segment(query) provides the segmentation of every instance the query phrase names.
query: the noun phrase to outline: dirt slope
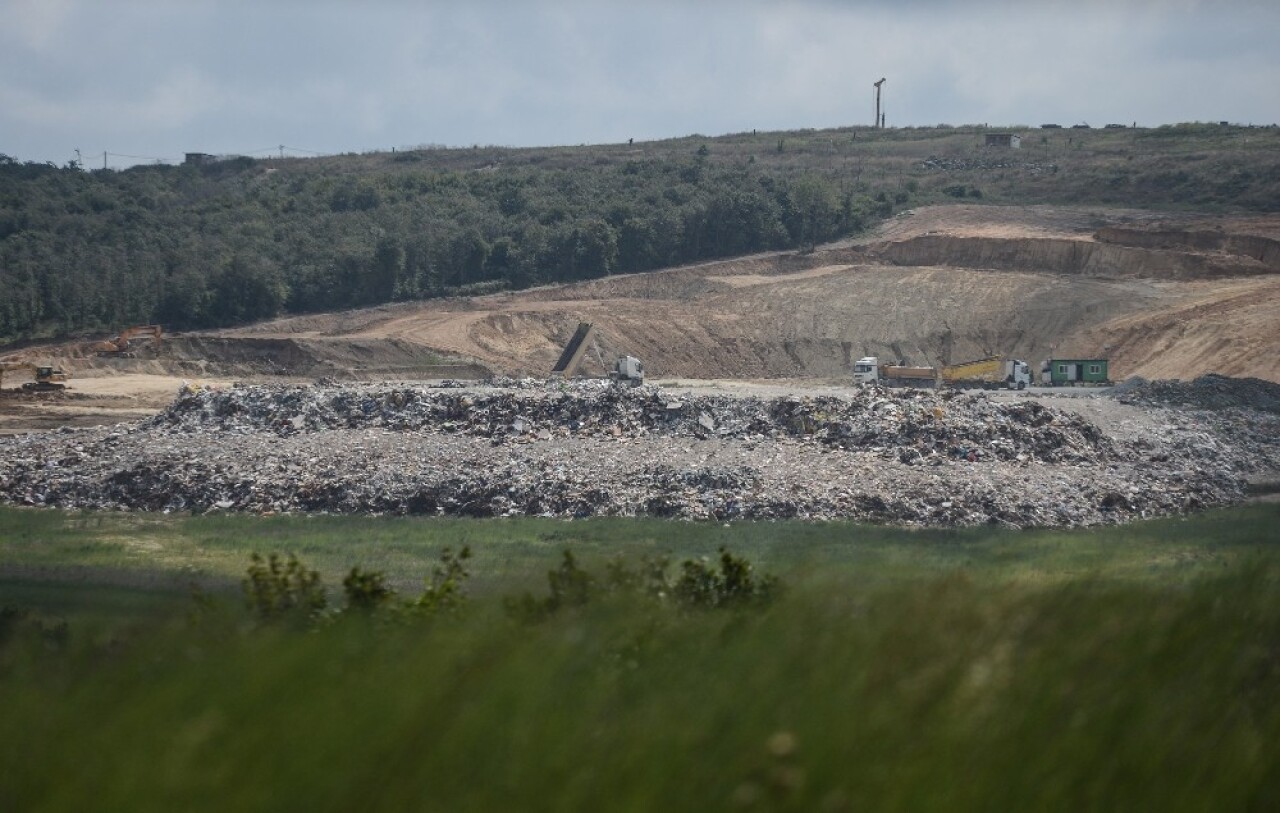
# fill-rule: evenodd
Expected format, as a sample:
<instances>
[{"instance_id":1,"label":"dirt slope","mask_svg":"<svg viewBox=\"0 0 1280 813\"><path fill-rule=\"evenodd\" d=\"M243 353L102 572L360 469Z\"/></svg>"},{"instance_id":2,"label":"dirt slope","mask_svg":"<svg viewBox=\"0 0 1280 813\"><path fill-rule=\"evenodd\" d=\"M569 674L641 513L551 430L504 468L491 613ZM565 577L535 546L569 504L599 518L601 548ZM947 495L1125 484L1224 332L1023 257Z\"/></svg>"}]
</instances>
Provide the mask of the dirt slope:
<instances>
[{"instance_id":1,"label":"dirt slope","mask_svg":"<svg viewBox=\"0 0 1280 813\"><path fill-rule=\"evenodd\" d=\"M873 354L926 364L998 353L1038 360L1051 355L1111 355L1115 374L1189 378L1210 371L1279 379L1280 337L1280 218L1173 216L1140 211L967 205L934 207L896 218L869 239L831 246L809 255L765 255L472 300L423 303L326 316L279 320L236 334L422 345L512 374L545 374L579 320L596 324L599 352L588 354L587 373L603 373L605 363L621 352L641 356L654 376L697 378L842 378L859 355Z\"/></svg>"},{"instance_id":2,"label":"dirt slope","mask_svg":"<svg viewBox=\"0 0 1280 813\"><path fill-rule=\"evenodd\" d=\"M484 371L545 376L579 321L594 322L599 350L589 352L584 372L597 375L619 353L638 355L654 377L845 379L854 358L875 355L917 363L952 362L996 353L1038 361L1049 356L1109 355L1114 376L1191 377L1210 372L1280 379L1280 216L1217 217L1086 208L961 206L931 207L898 216L869 238L828 246L810 254L771 254L490 297L400 304L349 312L288 318L234 330L187 336L169 343L153 358L80 362L105 374L130 371L384 378L468 377Z\"/></svg>"}]
</instances>

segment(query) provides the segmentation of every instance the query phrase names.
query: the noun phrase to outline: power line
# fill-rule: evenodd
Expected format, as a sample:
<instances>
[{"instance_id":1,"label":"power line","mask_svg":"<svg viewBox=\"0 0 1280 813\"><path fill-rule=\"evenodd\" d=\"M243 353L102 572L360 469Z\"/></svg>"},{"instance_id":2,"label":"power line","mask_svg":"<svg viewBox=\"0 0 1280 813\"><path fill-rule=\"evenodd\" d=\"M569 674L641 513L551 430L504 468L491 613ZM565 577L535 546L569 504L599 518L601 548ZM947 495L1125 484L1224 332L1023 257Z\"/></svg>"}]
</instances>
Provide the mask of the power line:
<instances>
[{"instance_id":1,"label":"power line","mask_svg":"<svg viewBox=\"0 0 1280 813\"><path fill-rule=\"evenodd\" d=\"M276 146L250 151L228 153L231 154L248 155L249 156L270 153L274 153L278 151L282 153L285 151L297 153L305 153L318 156L328 155L329 153L284 145L278 145Z\"/></svg>"},{"instance_id":2,"label":"power line","mask_svg":"<svg viewBox=\"0 0 1280 813\"><path fill-rule=\"evenodd\" d=\"M168 161L173 159L166 157L146 156L127 154L114 153L106 152L105 154L112 156L138 159L143 160Z\"/></svg>"},{"instance_id":3,"label":"power line","mask_svg":"<svg viewBox=\"0 0 1280 813\"><path fill-rule=\"evenodd\" d=\"M283 145L264 148L251 151L231 151L220 154L224 156L254 156L275 153L279 151L281 158L285 157L284 152L299 153L314 156L325 156L331 153ZM183 159L169 156L142 155L126 153L119 153L105 150L100 153L103 159L102 169L109 169L109 158L121 158L139 161L152 161L162 163L180 164ZM76 162L82 166L84 162L78 150Z\"/></svg>"}]
</instances>

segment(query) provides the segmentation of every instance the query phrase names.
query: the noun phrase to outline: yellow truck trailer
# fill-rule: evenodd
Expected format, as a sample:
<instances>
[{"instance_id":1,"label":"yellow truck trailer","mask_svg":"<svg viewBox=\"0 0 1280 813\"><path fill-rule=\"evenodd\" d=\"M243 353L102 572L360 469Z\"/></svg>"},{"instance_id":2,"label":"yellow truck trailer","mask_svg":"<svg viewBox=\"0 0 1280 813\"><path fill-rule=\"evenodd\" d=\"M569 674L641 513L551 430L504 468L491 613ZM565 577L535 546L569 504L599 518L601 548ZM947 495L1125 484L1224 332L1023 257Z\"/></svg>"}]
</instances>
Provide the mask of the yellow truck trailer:
<instances>
[{"instance_id":1,"label":"yellow truck trailer","mask_svg":"<svg viewBox=\"0 0 1280 813\"><path fill-rule=\"evenodd\" d=\"M1014 359L1005 360L998 356L985 358L939 368L901 365L881 365L877 357L865 357L854 363L854 384L880 384L888 386L943 387L995 389L1004 387L1021 390L1032 383L1030 367L1025 361Z\"/></svg>"}]
</instances>

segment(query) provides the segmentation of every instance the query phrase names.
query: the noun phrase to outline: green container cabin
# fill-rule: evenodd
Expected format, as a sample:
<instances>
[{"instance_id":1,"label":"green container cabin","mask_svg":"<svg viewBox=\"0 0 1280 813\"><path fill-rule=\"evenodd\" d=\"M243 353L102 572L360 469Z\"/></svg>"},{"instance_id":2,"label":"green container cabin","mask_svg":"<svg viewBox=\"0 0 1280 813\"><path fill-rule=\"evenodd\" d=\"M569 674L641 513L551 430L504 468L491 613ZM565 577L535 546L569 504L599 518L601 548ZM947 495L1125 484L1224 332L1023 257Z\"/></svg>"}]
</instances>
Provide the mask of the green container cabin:
<instances>
[{"instance_id":1,"label":"green container cabin","mask_svg":"<svg viewBox=\"0 0 1280 813\"><path fill-rule=\"evenodd\" d=\"M1095 384L1109 383L1108 359L1052 359L1047 361L1048 383L1056 386L1080 383Z\"/></svg>"}]
</instances>

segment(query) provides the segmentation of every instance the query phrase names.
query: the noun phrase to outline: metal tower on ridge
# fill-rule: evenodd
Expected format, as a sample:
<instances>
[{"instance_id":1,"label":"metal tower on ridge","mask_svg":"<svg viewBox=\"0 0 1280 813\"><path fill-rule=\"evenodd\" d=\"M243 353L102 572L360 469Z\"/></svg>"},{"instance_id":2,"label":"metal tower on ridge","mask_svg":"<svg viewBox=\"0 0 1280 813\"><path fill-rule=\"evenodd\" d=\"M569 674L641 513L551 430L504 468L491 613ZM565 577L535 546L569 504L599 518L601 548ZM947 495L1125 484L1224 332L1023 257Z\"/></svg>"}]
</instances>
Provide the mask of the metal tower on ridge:
<instances>
[{"instance_id":1,"label":"metal tower on ridge","mask_svg":"<svg viewBox=\"0 0 1280 813\"><path fill-rule=\"evenodd\" d=\"M880 110L881 102L881 87L886 80L884 77L878 81L873 83L875 90L875 116L873 120L873 128L883 128L883 121Z\"/></svg>"}]
</instances>

